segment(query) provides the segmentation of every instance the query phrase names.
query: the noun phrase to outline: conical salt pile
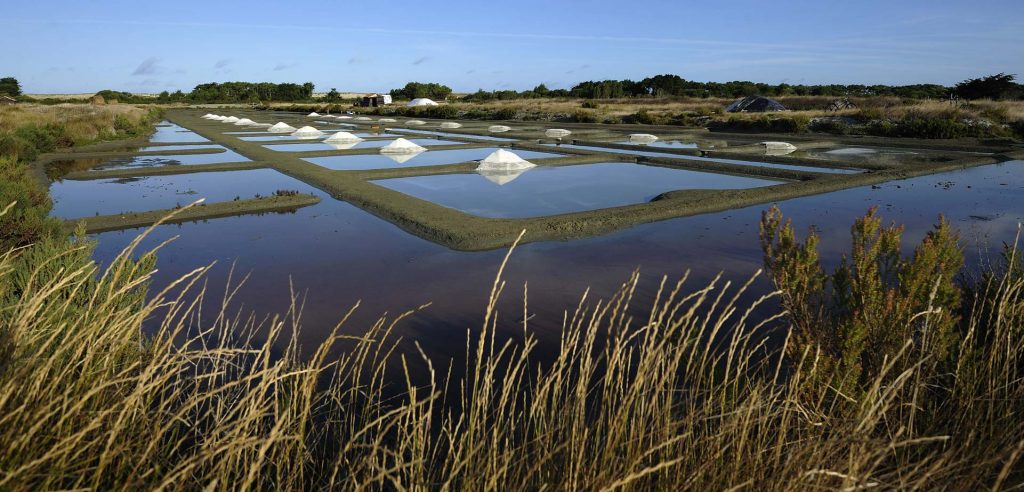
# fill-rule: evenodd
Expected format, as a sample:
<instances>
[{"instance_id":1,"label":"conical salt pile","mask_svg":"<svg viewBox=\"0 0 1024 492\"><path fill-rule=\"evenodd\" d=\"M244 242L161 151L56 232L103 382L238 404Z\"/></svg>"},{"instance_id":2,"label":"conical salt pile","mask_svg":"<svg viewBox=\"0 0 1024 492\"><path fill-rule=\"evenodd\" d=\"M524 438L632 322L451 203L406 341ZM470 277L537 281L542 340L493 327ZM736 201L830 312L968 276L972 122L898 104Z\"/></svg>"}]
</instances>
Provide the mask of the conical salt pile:
<instances>
[{"instance_id":1,"label":"conical salt pile","mask_svg":"<svg viewBox=\"0 0 1024 492\"><path fill-rule=\"evenodd\" d=\"M372 121L372 119L368 117L362 116L354 118L354 120L359 121Z\"/></svg>"},{"instance_id":2,"label":"conical salt pile","mask_svg":"<svg viewBox=\"0 0 1024 492\"><path fill-rule=\"evenodd\" d=\"M649 134L629 134L629 141L632 143L638 143L642 144L651 143L658 140L657 136Z\"/></svg>"},{"instance_id":3,"label":"conical salt pile","mask_svg":"<svg viewBox=\"0 0 1024 492\"><path fill-rule=\"evenodd\" d=\"M295 131L297 129L283 122L279 122L267 128L270 132L279 133L290 133Z\"/></svg>"},{"instance_id":4,"label":"conical salt pile","mask_svg":"<svg viewBox=\"0 0 1024 492\"><path fill-rule=\"evenodd\" d=\"M388 154L409 154L422 152L427 150L427 149L403 138L398 138L388 145L381 148L379 153Z\"/></svg>"},{"instance_id":5,"label":"conical salt pile","mask_svg":"<svg viewBox=\"0 0 1024 492\"><path fill-rule=\"evenodd\" d=\"M498 133L507 132L511 130L511 128L507 126L503 125L493 125L489 127L488 126L488 131L494 133Z\"/></svg>"},{"instance_id":6,"label":"conical salt pile","mask_svg":"<svg viewBox=\"0 0 1024 492\"><path fill-rule=\"evenodd\" d=\"M397 121L397 120L389 118L382 118L377 121L384 123L392 123Z\"/></svg>"},{"instance_id":7,"label":"conical salt pile","mask_svg":"<svg viewBox=\"0 0 1024 492\"><path fill-rule=\"evenodd\" d=\"M208 113L204 115L200 118L207 119L211 119L215 116L212 114Z\"/></svg>"},{"instance_id":8,"label":"conical salt pile","mask_svg":"<svg viewBox=\"0 0 1024 492\"><path fill-rule=\"evenodd\" d=\"M337 117L339 119L352 119L352 116L342 115Z\"/></svg>"},{"instance_id":9,"label":"conical salt pile","mask_svg":"<svg viewBox=\"0 0 1024 492\"><path fill-rule=\"evenodd\" d=\"M545 132L545 136L549 138L562 138L571 135L571 131L563 129L550 129Z\"/></svg>"},{"instance_id":10,"label":"conical salt pile","mask_svg":"<svg viewBox=\"0 0 1024 492\"><path fill-rule=\"evenodd\" d=\"M405 122L406 125L417 126L424 125L425 123L424 121L420 120L409 120Z\"/></svg>"},{"instance_id":11,"label":"conical salt pile","mask_svg":"<svg viewBox=\"0 0 1024 492\"><path fill-rule=\"evenodd\" d=\"M363 139L355 135L344 131L340 131L335 133L326 139L325 138L325 142L330 143L346 143L350 142L357 143L363 141Z\"/></svg>"},{"instance_id":12,"label":"conical salt pile","mask_svg":"<svg viewBox=\"0 0 1024 492\"><path fill-rule=\"evenodd\" d=\"M767 141L759 143L765 148L765 155L786 155L796 151L797 147L791 143L778 141Z\"/></svg>"},{"instance_id":13,"label":"conical salt pile","mask_svg":"<svg viewBox=\"0 0 1024 492\"><path fill-rule=\"evenodd\" d=\"M451 129L461 128L462 125L458 123L454 122L444 122L440 124L440 128Z\"/></svg>"},{"instance_id":14,"label":"conical salt pile","mask_svg":"<svg viewBox=\"0 0 1024 492\"><path fill-rule=\"evenodd\" d=\"M511 171L527 169L534 167L536 165L523 159L515 153L502 149L498 149L480 162L477 171Z\"/></svg>"},{"instance_id":15,"label":"conical salt pile","mask_svg":"<svg viewBox=\"0 0 1024 492\"><path fill-rule=\"evenodd\" d=\"M320 117L321 115L315 112L312 112L308 114L307 117Z\"/></svg>"},{"instance_id":16,"label":"conical salt pile","mask_svg":"<svg viewBox=\"0 0 1024 492\"><path fill-rule=\"evenodd\" d=\"M243 118L234 123L234 125L239 126L250 126L258 124L256 122L252 120L247 118Z\"/></svg>"},{"instance_id":17,"label":"conical salt pile","mask_svg":"<svg viewBox=\"0 0 1024 492\"><path fill-rule=\"evenodd\" d=\"M234 123L240 120L236 117L235 116L231 116L221 120L222 122L227 123Z\"/></svg>"},{"instance_id":18,"label":"conical salt pile","mask_svg":"<svg viewBox=\"0 0 1024 492\"><path fill-rule=\"evenodd\" d=\"M323 132L313 127L309 126L304 126L291 134L291 135L301 139L310 139L319 137L323 135Z\"/></svg>"}]
</instances>

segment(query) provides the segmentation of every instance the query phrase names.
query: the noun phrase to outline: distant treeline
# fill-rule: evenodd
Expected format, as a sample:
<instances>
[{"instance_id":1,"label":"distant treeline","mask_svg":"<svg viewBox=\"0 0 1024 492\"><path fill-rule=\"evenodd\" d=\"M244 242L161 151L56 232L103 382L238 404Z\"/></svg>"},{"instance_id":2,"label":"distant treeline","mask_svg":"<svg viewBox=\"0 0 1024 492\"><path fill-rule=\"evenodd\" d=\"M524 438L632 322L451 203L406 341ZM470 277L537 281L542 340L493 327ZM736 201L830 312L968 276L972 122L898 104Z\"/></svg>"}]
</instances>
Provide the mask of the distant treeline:
<instances>
[{"instance_id":1,"label":"distant treeline","mask_svg":"<svg viewBox=\"0 0 1024 492\"><path fill-rule=\"evenodd\" d=\"M503 90L499 91L478 91L463 98L468 101L481 101L538 98L560 98L609 99L631 97L649 97L736 98L753 95L770 96L824 96L849 97L891 96L916 99L929 99L944 98L954 95L967 99L1024 99L1024 86L1014 83L1014 75L1001 74L964 81L952 87L935 84L918 84L902 86L849 84L810 85L781 83L777 84L757 83L748 81L716 82L700 82L687 80L677 75L660 75L639 80L610 80L581 82L570 89L549 89L543 84L526 91Z\"/></svg>"},{"instance_id":2,"label":"distant treeline","mask_svg":"<svg viewBox=\"0 0 1024 492\"><path fill-rule=\"evenodd\" d=\"M197 85L190 93L185 94L180 91L169 93L165 91L158 95L158 100L162 102L174 102L183 101L203 103L267 102L272 101L303 101L312 99L314 84L310 82L302 84L291 83L249 82L225 82L223 83L208 83Z\"/></svg>"}]
</instances>

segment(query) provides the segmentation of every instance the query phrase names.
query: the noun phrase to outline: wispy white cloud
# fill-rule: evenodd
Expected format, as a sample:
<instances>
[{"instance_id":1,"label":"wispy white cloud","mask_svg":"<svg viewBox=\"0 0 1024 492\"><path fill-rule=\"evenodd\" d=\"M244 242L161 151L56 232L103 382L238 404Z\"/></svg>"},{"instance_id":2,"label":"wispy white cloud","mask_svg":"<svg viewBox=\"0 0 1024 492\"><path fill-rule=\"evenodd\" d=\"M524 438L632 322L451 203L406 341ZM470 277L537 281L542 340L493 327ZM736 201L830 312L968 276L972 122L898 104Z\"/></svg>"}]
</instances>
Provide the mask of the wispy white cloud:
<instances>
[{"instance_id":1,"label":"wispy white cloud","mask_svg":"<svg viewBox=\"0 0 1024 492\"><path fill-rule=\"evenodd\" d=\"M161 60L156 57L149 57L139 64L132 74L134 76L152 75L157 73L159 70L158 64Z\"/></svg>"}]
</instances>

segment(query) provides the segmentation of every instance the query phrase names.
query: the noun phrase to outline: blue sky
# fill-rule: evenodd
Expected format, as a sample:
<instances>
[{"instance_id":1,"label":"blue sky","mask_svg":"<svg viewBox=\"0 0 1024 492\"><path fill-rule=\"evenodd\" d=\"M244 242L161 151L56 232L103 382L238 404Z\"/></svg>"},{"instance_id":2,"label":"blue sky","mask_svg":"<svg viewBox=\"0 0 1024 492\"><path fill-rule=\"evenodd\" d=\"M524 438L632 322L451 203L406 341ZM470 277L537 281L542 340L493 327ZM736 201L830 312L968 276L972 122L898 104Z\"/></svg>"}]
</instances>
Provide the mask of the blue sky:
<instances>
[{"instance_id":1,"label":"blue sky","mask_svg":"<svg viewBox=\"0 0 1024 492\"><path fill-rule=\"evenodd\" d=\"M1024 4L1021 0L925 1L909 0L811 1L772 2L733 0L727 2L683 1L559 1L335 2L177 0L173 2L55 1L36 0L5 4L0 22L0 76L15 75L28 93L91 92L102 89L148 92L191 88L198 83L229 80L314 82L319 90L379 91L397 87L410 80L443 82L458 91L530 88L541 82L558 89L582 80L634 78L670 72L697 81L749 80L772 83L952 83L973 76L1002 72L1024 75Z\"/></svg>"}]
</instances>

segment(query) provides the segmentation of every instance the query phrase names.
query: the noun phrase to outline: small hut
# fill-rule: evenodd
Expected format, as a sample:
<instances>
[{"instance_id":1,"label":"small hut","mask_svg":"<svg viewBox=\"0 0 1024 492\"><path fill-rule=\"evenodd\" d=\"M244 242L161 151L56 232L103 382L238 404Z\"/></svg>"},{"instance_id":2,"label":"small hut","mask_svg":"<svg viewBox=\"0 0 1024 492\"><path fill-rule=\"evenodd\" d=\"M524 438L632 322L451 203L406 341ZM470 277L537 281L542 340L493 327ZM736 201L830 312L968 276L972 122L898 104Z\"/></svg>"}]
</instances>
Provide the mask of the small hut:
<instances>
[{"instance_id":1,"label":"small hut","mask_svg":"<svg viewBox=\"0 0 1024 492\"><path fill-rule=\"evenodd\" d=\"M734 102L725 108L725 112L765 112L786 111L786 108L780 103L772 99L761 96L750 96Z\"/></svg>"}]
</instances>

